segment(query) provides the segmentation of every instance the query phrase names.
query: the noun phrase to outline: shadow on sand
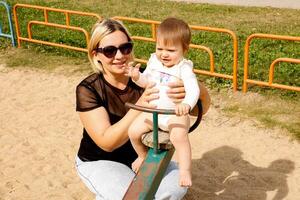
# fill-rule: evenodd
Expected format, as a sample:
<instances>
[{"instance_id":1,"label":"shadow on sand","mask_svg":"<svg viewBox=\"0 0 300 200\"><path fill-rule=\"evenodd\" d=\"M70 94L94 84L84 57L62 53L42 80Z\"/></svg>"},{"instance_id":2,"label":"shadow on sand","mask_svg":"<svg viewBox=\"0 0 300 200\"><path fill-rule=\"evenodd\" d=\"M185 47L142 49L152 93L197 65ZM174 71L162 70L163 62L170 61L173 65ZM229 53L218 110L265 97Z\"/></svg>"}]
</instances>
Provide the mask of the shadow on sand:
<instances>
[{"instance_id":1,"label":"shadow on sand","mask_svg":"<svg viewBox=\"0 0 300 200\"><path fill-rule=\"evenodd\" d=\"M279 200L284 199L287 195L289 190L287 183L287 174L293 172L295 165L293 161L282 159L275 160L267 167L258 167L243 159L242 156L242 152L238 149L228 146L223 146L207 152L206 152L201 159L197 159L193 160L192 170L193 172L193 184L185 198L189 200L264 200L268 199Z\"/></svg>"}]
</instances>

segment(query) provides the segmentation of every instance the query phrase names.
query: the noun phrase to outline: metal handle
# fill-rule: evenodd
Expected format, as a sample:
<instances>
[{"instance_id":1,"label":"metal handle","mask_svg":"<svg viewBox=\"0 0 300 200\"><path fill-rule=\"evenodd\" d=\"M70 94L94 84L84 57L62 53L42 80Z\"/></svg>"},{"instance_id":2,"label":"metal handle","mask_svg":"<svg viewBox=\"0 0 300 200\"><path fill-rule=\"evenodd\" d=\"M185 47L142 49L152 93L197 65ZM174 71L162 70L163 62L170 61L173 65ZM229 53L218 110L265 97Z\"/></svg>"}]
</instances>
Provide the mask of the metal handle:
<instances>
[{"instance_id":1,"label":"metal handle","mask_svg":"<svg viewBox=\"0 0 300 200\"><path fill-rule=\"evenodd\" d=\"M159 114L166 114L173 115L171 114L175 115L176 114L174 109L161 109L151 108L140 106L127 102L126 101L125 106L136 110L137 110L150 113L154 113L155 112Z\"/></svg>"},{"instance_id":2,"label":"metal handle","mask_svg":"<svg viewBox=\"0 0 300 200\"><path fill-rule=\"evenodd\" d=\"M154 113L154 112L158 114L167 114L171 115L171 114L175 115L176 114L174 109L161 109L149 108L141 106L136 105L128 102L126 102L125 105L127 107L137 110L150 113ZM198 100L197 104L196 105L198 108L198 113L197 118L193 125L190 127L189 132L191 132L197 128L197 127L200 123L202 119L202 116L203 112L201 100Z\"/></svg>"}]
</instances>

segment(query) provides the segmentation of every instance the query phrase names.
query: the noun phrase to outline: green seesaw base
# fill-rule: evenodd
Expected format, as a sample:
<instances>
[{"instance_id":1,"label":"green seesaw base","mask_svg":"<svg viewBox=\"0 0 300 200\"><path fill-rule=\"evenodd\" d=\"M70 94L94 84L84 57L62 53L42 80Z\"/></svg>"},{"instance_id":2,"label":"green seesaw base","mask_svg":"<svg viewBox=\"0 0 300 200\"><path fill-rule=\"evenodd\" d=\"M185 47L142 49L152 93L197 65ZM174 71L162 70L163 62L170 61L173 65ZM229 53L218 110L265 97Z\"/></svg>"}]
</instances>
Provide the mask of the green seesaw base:
<instances>
[{"instance_id":1,"label":"green seesaw base","mask_svg":"<svg viewBox=\"0 0 300 200\"><path fill-rule=\"evenodd\" d=\"M159 150L155 154L154 149L150 148L147 155L146 159L142 165L134 180L132 182L123 199L124 200L153 200L156 192L171 159L174 153L174 149L164 150Z\"/></svg>"}]
</instances>

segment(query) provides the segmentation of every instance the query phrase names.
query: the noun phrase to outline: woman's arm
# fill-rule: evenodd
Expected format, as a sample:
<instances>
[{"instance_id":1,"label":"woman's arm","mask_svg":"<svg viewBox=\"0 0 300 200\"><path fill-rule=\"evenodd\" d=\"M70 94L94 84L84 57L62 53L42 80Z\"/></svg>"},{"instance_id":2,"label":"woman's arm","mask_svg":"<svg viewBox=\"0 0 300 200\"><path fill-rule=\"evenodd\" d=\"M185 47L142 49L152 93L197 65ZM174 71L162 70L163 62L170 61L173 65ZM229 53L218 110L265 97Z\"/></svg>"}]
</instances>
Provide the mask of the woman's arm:
<instances>
[{"instance_id":1,"label":"woman's arm","mask_svg":"<svg viewBox=\"0 0 300 200\"><path fill-rule=\"evenodd\" d=\"M79 116L81 121L87 132L94 142L101 148L106 151L110 152L121 146L128 141L128 129L131 124L134 120L140 113L140 111L130 109L122 119L116 123L111 126L109 118L107 111L103 106L98 108L84 112L79 112ZM158 90L151 84L145 90L142 95L137 102L136 105L144 106L149 107L154 107L151 105L148 102L159 97L157 94Z\"/></svg>"},{"instance_id":2,"label":"woman's arm","mask_svg":"<svg viewBox=\"0 0 300 200\"><path fill-rule=\"evenodd\" d=\"M199 99L201 100L203 112L203 115L206 114L209 109L209 108L211 104L211 99L207 89L204 85L204 84L199 81L198 82L200 90L200 94Z\"/></svg>"},{"instance_id":3,"label":"woman's arm","mask_svg":"<svg viewBox=\"0 0 300 200\"><path fill-rule=\"evenodd\" d=\"M132 121L138 116L139 112L131 109L127 113L120 121L112 125L110 123L108 113L104 107L100 107L86 112L79 112L79 116L82 123L89 135L96 144L101 148L106 151L110 152L121 146L128 141L128 137L127 131Z\"/></svg>"}]
</instances>

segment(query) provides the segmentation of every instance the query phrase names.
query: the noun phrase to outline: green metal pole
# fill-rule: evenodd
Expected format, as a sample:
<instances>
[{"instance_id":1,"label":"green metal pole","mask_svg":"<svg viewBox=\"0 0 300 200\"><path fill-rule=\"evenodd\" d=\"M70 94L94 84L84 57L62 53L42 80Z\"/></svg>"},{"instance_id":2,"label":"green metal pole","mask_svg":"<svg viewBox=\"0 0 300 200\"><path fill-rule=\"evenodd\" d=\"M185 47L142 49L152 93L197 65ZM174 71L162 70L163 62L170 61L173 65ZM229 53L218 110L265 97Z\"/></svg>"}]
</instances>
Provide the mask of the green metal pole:
<instances>
[{"instance_id":1,"label":"green metal pole","mask_svg":"<svg viewBox=\"0 0 300 200\"><path fill-rule=\"evenodd\" d=\"M158 154L158 114L157 112L153 112L153 143L154 153L157 154Z\"/></svg>"}]
</instances>

